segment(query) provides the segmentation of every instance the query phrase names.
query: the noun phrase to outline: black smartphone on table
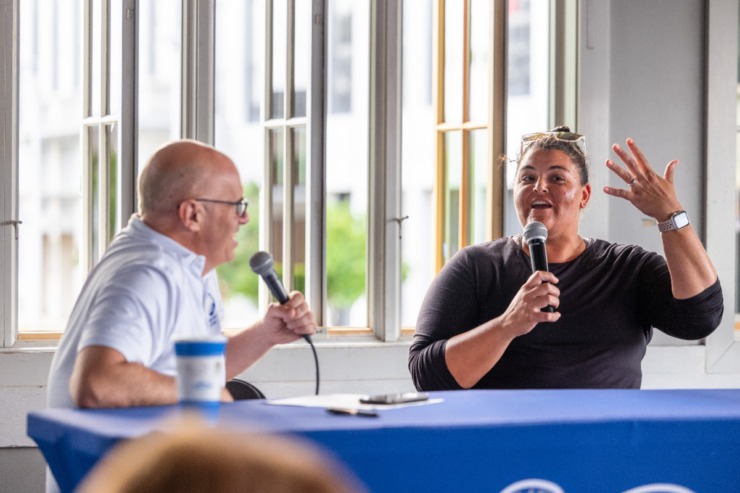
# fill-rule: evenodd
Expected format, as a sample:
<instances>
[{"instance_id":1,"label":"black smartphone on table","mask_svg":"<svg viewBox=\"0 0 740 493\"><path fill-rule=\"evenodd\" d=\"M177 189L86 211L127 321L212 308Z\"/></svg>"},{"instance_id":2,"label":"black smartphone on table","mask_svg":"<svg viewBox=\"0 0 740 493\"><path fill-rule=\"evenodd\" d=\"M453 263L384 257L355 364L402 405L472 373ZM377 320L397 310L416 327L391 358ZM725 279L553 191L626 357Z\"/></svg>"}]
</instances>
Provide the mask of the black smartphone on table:
<instances>
[{"instance_id":1,"label":"black smartphone on table","mask_svg":"<svg viewBox=\"0 0 740 493\"><path fill-rule=\"evenodd\" d=\"M372 395L360 398L360 403L366 404L387 405L408 403L424 401L428 400L428 394L423 392L405 392L401 393L395 393Z\"/></svg>"}]
</instances>

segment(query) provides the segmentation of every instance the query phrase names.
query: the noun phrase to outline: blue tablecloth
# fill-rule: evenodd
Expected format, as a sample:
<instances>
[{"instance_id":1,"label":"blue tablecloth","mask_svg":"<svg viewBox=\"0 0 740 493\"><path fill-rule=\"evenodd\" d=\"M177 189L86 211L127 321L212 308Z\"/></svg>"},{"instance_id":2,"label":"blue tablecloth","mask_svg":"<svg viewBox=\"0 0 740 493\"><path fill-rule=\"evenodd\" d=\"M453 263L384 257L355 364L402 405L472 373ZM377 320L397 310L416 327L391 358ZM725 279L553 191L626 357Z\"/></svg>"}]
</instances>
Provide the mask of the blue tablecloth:
<instances>
[{"instance_id":1,"label":"blue tablecloth","mask_svg":"<svg viewBox=\"0 0 740 493\"><path fill-rule=\"evenodd\" d=\"M740 491L740 390L719 390L579 390L434 392L431 397L444 399L440 404L383 410L377 418L332 415L323 409L267 405L264 401L244 401L223 405L218 418L217 426L254 429L271 433L301 435L318 443L344 462L372 491L492 491L523 491L607 492L622 492L648 485L664 485L644 492L673 492L672 484L698 492ZM28 414L28 434L39 446L63 491L70 491L116 442L160 430L177 406L105 410L45 410ZM532 485L543 485L538 491Z\"/></svg>"}]
</instances>

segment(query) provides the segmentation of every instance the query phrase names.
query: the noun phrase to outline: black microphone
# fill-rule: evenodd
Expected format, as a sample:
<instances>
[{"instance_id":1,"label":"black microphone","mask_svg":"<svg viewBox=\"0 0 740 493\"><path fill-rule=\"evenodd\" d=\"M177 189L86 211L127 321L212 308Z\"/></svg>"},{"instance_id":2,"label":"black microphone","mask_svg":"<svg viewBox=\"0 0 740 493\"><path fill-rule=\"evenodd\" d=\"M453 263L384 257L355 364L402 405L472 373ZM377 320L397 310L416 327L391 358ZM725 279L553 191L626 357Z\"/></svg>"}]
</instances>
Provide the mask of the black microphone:
<instances>
[{"instance_id":1,"label":"black microphone","mask_svg":"<svg viewBox=\"0 0 740 493\"><path fill-rule=\"evenodd\" d=\"M262 277L268 288L277 301L281 304L285 304L289 299L288 294L274 269L273 259L269 252L259 251L250 258L250 267L255 273Z\"/></svg>"},{"instance_id":2,"label":"black microphone","mask_svg":"<svg viewBox=\"0 0 740 493\"><path fill-rule=\"evenodd\" d=\"M532 221L524 227L523 237L529 247L529 251L532 271L549 271L545 244L548 234L546 227L540 222L536 221ZM554 308L549 305L540 310L546 312L554 312Z\"/></svg>"},{"instance_id":3,"label":"black microphone","mask_svg":"<svg viewBox=\"0 0 740 493\"><path fill-rule=\"evenodd\" d=\"M274 297L280 304L284 304L289 301L289 296L274 269L273 258L268 252L258 251L250 259L250 267L255 273L261 276L270 291ZM307 342L311 343L310 335L302 335Z\"/></svg>"}]
</instances>

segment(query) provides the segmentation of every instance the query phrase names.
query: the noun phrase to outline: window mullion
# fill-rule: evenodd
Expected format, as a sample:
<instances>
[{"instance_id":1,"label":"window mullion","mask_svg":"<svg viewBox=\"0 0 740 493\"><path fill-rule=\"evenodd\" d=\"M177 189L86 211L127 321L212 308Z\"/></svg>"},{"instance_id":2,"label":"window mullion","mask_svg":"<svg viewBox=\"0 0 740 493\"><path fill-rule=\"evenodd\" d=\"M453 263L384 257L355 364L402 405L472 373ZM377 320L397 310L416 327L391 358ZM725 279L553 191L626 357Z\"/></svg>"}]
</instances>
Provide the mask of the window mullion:
<instances>
[{"instance_id":1,"label":"window mullion","mask_svg":"<svg viewBox=\"0 0 740 493\"><path fill-rule=\"evenodd\" d=\"M507 98L506 87L506 65L507 61L506 46L507 31L506 2L493 2L490 13L489 57L489 97L488 120L488 153L489 168L486 199L487 205L486 209L490 215L490 220L486 221L487 227L487 237L491 239L500 238L504 232L505 167L496 165L497 158L505 154L506 130L506 102Z\"/></svg>"},{"instance_id":2,"label":"window mullion","mask_svg":"<svg viewBox=\"0 0 740 493\"><path fill-rule=\"evenodd\" d=\"M264 160L263 165L264 175L261 193L262 197L260 223L260 236L259 243L262 249L268 250L274 233L272 225L273 209L273 193L274 171L272 165L272 148L271 144L274 124L272 120L273 110L273 65L274 61L273 52L274 48L273 43L274 24L273 19L273 0L266 0L265 4L264 63L264 80L260 118L263 128L263 138ZM263 282L258 285L258 302L261 311L268 302L269 294Z\"/></svg>"},{"instance_id":3,"label":"window mullion","mask_svg":"<svg viewBox=\"0 0 740 493\"><path fill-rule=\"evenodd\" d=\"M118 187L120 206L120 226L125 226L130 215L136 211L138 202L135 183L138 175L137 165L138 157L136 136L138 120L138 55L139 15L137 7L137 0L122 0L122 57L121 82L122 94L120 122L119 151L120 162L119 167L120 171Z\"/></svg>"},{"instance_id":4,"label":"window mullion","mask_svg":"<svg viewBox=\"0 0 740 493\"><path fill-rule=\"evenodd\" d=\"M98 151L97 162L97 168L98 222L97 227L98 233L97 252L96 259L100 259L104 253L110 237L110 225L108 219L110 215L110 203L108 199L110 194L109 179L107 126L105 121L110 114L110 91L111 87L110 74L111 53L110 32L110 3L106 0L99 0L100 20L99 75L97 79L99 83L98 91L100 98L99 104L100 112L97 127L97 147Z\"/></svg>"},{"instance_id":5,"label":"window mullion","mask_svg":"<svg viewBox=\"0 0 740 493\"><path fill-rule=\"evenodd\" d=\"M311 19L300 19L300 22L311 22L311 53L310 74L308 84L308 97L306 133L307 176L306 193L306 227L305 292L306 298L314 313L317 324L324 325L326 286L326 162L324 137L326 133L325 97L326 93L326 0L312 0Z\"/></svg>"},{"instance_id":6,"label":"window mullion","mask_svg":"<svg viewBox=\"0 0 740 493\"><path fill-rule=\"evenodd\" d=\"M445 133L441 126L444 122L444 67L445 25L444 17L445 0L438 0L434 2L433 21L433 33L432 37L433 49L433 65L432 70L433 76L432 93L436 130L435 135L436 153L436 171L435 186L433 190L432 199L435 205L434 264L435 273L439 271L444 263L443 245L444 241L444 216L445 206L444 201L445 179L446 173L444 159L444 143Z\"/></svg>"},{"instance_id":7,"label":"window mullion","mask_svg":"<svg viewBox=\"0 0 740 493\"><path fill-rule=\"evenodd\" d=\"M98 240L95 246L97 252L96 261L103 257L110 235L109 212L109 202L108 198L110 193L108 167L107 163L108 159L107 148L108 150L107 126L103 122L96 124L97 130L97 171L98 221L97 229L98 231ZM106 91L106 83L102 82L107 79L104 75L101 79L101 93Z\"/></svg>"},{"instance_id":8,"label":"window mullion","mask_svg":"<svg viewBox=\"0 0 740 493\"><path fill-rule=\"evenodd\" d=\"M463 129L461 137L461 170L459 200L458 249L461 249L469 244L470 220L469 201L470 189L468 181L470 174L469 170L470 162L468 147L470 132ZM470 56L470 0L465 0L463 8L462 45L462 58L463 62L462 73L462 122L464 126L470 120L469 111Z\"/></svg>"},{"instance_id":9,"label":"window mullion","mask_svg":"<svg viewBox=\"0 0 740 493\"><path fill-rule=\"evenodd\" d=\"M83 274L87 273L92 269L95 260L93 238L93 228L97 225L93 223L93 197L95 192L92 188L93 176L91 165L91 144L90 129L94 125L92 96L93 72L94 67L93 58L93 27L95 23L93 16L94 9L93 4L94 0L88 0L84 2L83 23L83 53L82 106L83 118L80 128L80 143L82 166L81 204L82 208L82 230L79 251Z\"/></svg>"},{"instance_id":10,"label":"window mullion","mask_svg":"<svg viewBox=\"0 0 740 493\"><path fill-rule=\"evenodd\" d=\"M0 322L0 328L3 338L2 347L10 347L15 343L18 305L17 300L18 280L17 275L18 253L18 164L18 84L19 52L18 48L19 2L0 2L0 58L2 65L0 72L0 111L4 116L0 121L0 139L7 144L0 147L0 204L0 260Z\"/></svg>"},{"instance_id":11,"label":"window mullion","mask_svg":"<svg viewBox=\"0 0 740 493\"><path fill-rule=\"evenodd\" d=\"M285 58L285 69L283 117L283 213L283 282L289 292L295 286L294 279L294 246L295 238L293 225L295 221L294 204L294 191L295 183L293 169L295 148L292 144L293 138L293 128L286 123L294 114L294 78L295 48L294 43L295 15L294 0L278 0L287 2L287 11L285 31L286 35L285 45L287 52Z\"/></svg>"},{"instance_id":12,"label":"window mullion","mask_svg":"<svg viewBox=\"0 0 740 493\"><path fill-rule=\"evenodd\" d=\"M215 66L215 0L183 0L182 31L182 62L181 137L194 139L213 145L214 137L214 116L215 97L214 88Z\"/></svg>"},{"instance_id":13,"label":"window mullion","mask_svg":"<svg viewBox=\"0 0 740 493\"><path fill-rule=\"evenodd\" d=\"M282 264L283 270L282 272L283 282L288 291L292 290L294 285L294 267L293 242L294 244L293 225L295 220L294 207L294 188L293 155L294 151L292 143L292 127L283 124L282 128L283 164L283 218L282 231L283 245L282 250L283 260ZM286 90L286 94L290 91Z\"/></svg>"},{"instance_id":14,"label":"window mullion","mask_svg":"<svg viewBox=\"0 0 740 493\"><path fill-rule=\"evenodd\" d=\"M400 283L401 261L400 235L401 201L401 155L400 151L401 115L402 3L391 0L379 0L371 3L370 103L370 169L368 265L368 309L370 325L377 337L385 341L395 341L400 335Z\"/></svg>"},{"instance_id":15,"label":"window mullion","mask_svg":"<svg viewBox=\"0 0 740 493\"><path fill-rule=\"evenodd\" d=\"M550 94L549 127L566 124L573 129L579 129L577 120L578 110L577 106L578 82L578 2L571 0L557 3L553 0L551 8L552 13L550 30L551 34L550 47Z\"/></svg>"}]
</instances>

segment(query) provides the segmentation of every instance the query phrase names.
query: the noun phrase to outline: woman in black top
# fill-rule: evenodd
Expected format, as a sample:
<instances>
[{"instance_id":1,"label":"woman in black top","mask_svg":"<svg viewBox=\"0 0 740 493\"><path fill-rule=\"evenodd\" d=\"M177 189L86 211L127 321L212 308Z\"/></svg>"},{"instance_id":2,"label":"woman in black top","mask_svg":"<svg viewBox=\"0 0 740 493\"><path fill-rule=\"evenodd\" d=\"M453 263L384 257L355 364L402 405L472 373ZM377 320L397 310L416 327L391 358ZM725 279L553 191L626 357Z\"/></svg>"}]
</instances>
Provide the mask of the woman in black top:
<instances>
[{"instance_id":1,"label":"woman in black top","mask_svg":"<svg viewBox=\"0 0 740 493\"><path fill-rule=\"evenodd\" d=\"M625 166L607 160L607 166L627 184L626 188L605 187L603 192L629 201L643 213L659 222L665 258L632 245L621 245L581 237L578 232L580 210L587 206L591 193L583 137L561 126L553 130L523 137L513 196L521 225L541 221L548 231L546 249L550 271L531 272L528 246L519 235L464 248L451 259L433 281L422 305L409 357L409 367L417 389L426 390L473 388L640 388L641 362L654 327L683 340L707 337L719 324L723 310L722 292L715 269L680 204L673 183L676 160L667 164L663 177L655 173L636 144L627 138L628 151L615 144L613 149ZM548 305L555 307L555 312L540 311Z\"/></svg>"}]
</instances>

